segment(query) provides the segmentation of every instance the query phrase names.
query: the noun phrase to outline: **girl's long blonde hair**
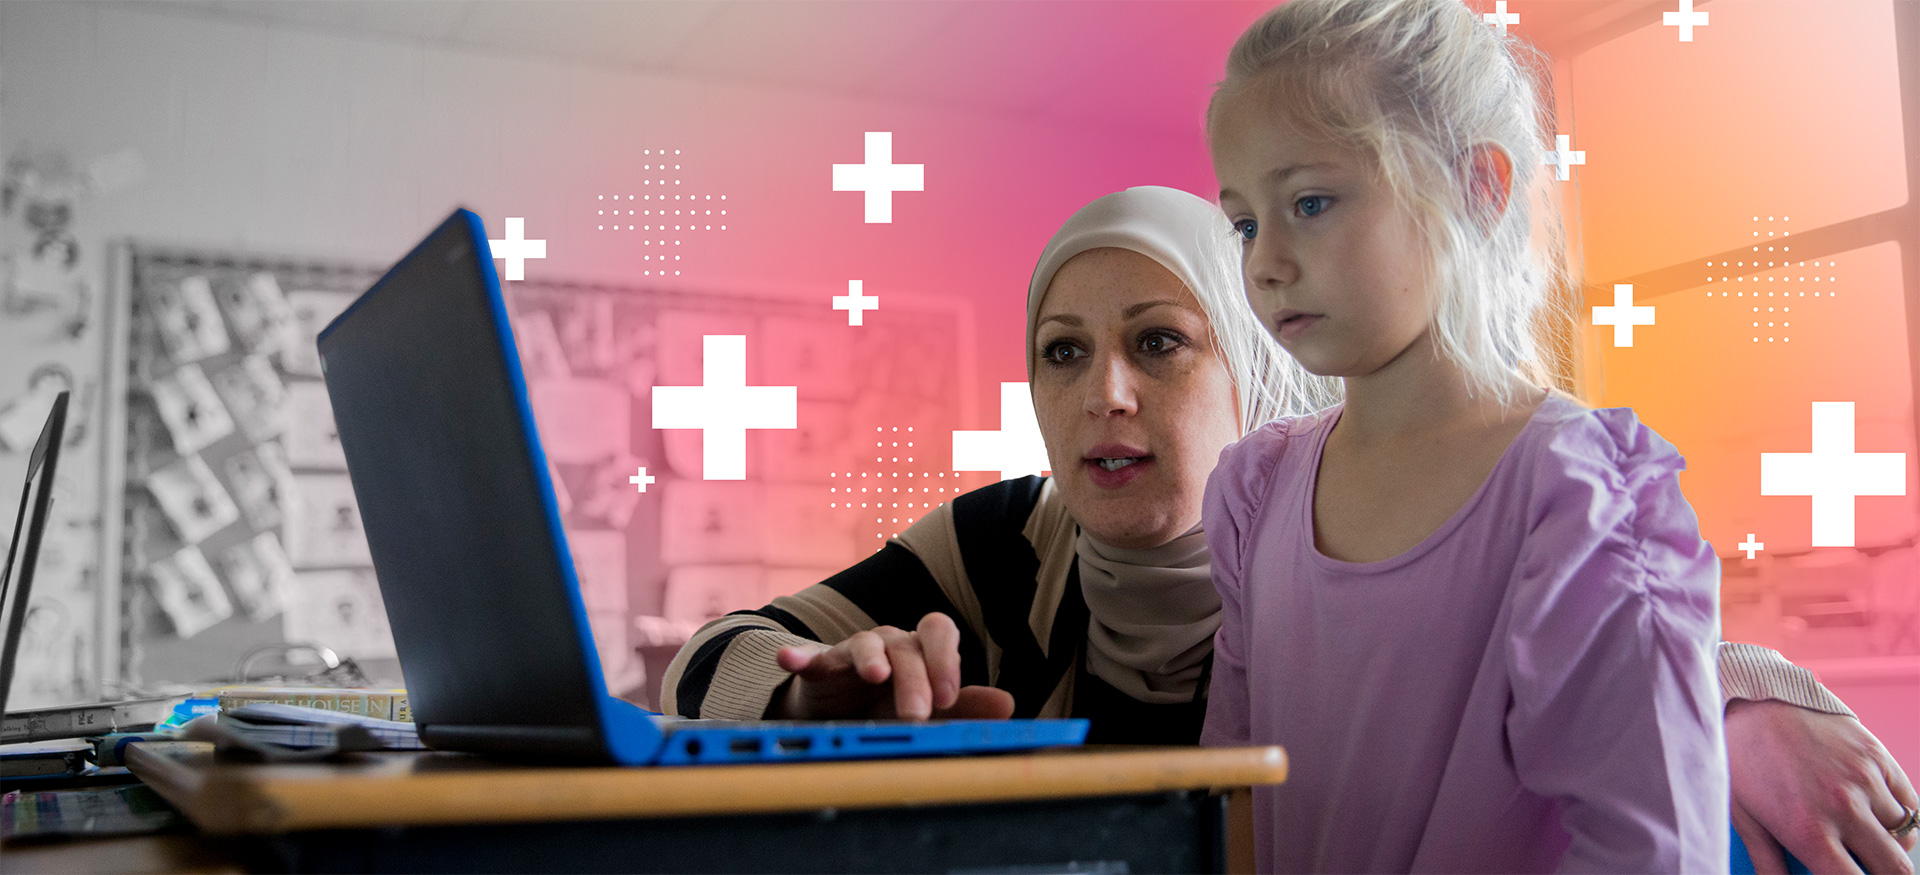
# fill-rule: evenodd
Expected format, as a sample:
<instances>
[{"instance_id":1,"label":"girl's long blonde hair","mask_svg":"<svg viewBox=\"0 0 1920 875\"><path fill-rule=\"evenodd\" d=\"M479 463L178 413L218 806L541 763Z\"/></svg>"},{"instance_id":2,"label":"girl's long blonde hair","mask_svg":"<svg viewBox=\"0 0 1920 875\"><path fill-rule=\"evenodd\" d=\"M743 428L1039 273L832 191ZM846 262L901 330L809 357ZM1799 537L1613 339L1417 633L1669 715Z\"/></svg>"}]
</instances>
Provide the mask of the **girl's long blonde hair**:
<instances>
[{"instance_id":1,"label":"girl's long blonde hair","mask_svg":"<svg viewBox=\"0 0 1920 875\"><path fill-rule=\"evenodd\" d=\"M1548 386L1569 369L1559 345L1540 342L1568 321L1559 291L1568 288L1556 199L1541 197L1550 239L1543 253L1532 248L1533 194L1551 121L1539 90L1547 79L1540 55L1514 38L1501 35L1459 0L1291 0L1260 17L1235 43L1208 112L1209 132L1224 100L1258 85L1260 94L1273 96L1270 111L1283 112L1307 133L1368 156L1380 182L1415 222L1432 288L1432 331L1438 350L1464 370L1471 388L1506 403L1527 385ZM1470 196L1472 150L1485 145L1503 150L1512 161L1511 189L1504 212Z\"/></svg>"}]
</instances>

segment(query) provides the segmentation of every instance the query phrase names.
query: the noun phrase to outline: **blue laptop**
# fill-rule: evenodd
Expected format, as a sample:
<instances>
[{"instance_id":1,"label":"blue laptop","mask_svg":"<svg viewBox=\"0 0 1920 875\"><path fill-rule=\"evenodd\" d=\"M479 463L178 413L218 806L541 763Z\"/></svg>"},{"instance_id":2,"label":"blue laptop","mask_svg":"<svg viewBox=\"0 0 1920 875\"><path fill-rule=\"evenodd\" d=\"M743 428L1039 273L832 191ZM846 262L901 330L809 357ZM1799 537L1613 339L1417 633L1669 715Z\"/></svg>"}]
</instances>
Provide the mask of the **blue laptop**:
<instances>
[{"instance_id":1,"label":"blue laptop","mask_svg":"<svg viewBox=\"0 0 1920 875\"><path fill-rule=\"evenodd\" d=\"M889 757L1016 750L1082 743L1086 720L898 722L726 722L666 718L608 694L593 641L483 224L475 213L459 209L317 336L323 372L420 736L432 748L531 759L670 765Z\"/></svg>"}]
</instances>

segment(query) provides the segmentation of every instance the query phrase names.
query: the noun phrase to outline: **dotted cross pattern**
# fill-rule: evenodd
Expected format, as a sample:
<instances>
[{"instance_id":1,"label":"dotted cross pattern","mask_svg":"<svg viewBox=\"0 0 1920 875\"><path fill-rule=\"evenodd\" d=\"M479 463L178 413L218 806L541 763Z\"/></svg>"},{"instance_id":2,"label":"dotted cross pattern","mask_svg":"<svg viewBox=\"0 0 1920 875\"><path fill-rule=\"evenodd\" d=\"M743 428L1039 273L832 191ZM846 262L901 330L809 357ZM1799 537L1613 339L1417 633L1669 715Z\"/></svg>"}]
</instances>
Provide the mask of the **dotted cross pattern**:
<instances>
[{"instance_id":1,"label":"dotted cross pattern","mask_svg":"<svg viewBox=\"0 0 1920 875\"><path fill-rule=\"evenodd\" d=\"M832 164L832 191L861 191L865 193L864 218L865 223L892 223L892 194L898 191L924 191L924 164L892 164L892 132L865 132L865 164Z\"/></svg>"},{"instance_id":2,"label":"dotted cross pattern","mask_svg":"<svg viewBox=\"0 0 1920 875\"><path fill-rule=\"evenodd\" d=\"M1001 430L957 430L953 432L953 469L958 472L995 471L1003 479L1042 474L1051 468L1031 397L1029 384L1025 382L1001 382Z\"/></svg>"},{"instance_id":3,"label":"dotted cross pattern","mask_svg":"<svg viewBox=\"0 0 1920 875\"><path fill-rule=\"evenodd\" d=\"M917 519L961 493L963 486L959 475L946 472L877 470L869 472L829 472L829 509L875 513L876 539L883 541L913 524ZM888 463L915 463L915 431L913 426L875 426L875 463L884 466Z\"/></svg>"},{"instance_id":4,"label":"dotted cross pattern","mask_svg":"<svg viewBox=\"0 0 1920 875\"><path fill-rule=\"evenodd\" d=\"M488 243L492 258L504 260L507 272L505 279L512 281L524 281L524 264L527 259L546 259L546 241L542 239L524 239L525 221L523 217L510 217L505 219L506 238L498 240L489 239Z\"/></svg>"},{"instance_id":5,"label":"dotted cross pattern","mask_svg":"<svg viewBox=\"0 0 1920 875\"><path fill-rule=\"evenodd\" d=\"M1812 547L1855 545L1855 497L1905 495L1905 453L1859 453L1855 451L1855 402L1812 402L1812 440L1810 453L1761 453L1761 495L1766 496L1810 496L1812 500Z\"/></svg>"},{"instance_id":6,"label":"dotted cross pattern","mask_svg":"<svg viewBox=\"0 0 1920 875\"><path fill-rule=\"evenodd\" d=\"M678 177L683 164L667 162L669 149L643 150L642 193L597 194L597 231L640 232L643 262L659 262L658 268L650 265L643 269L642 276L668 276L667 261L680 262L683 255L666 252L667 246L680 247L683 233L727 230L727 194L716 195L667 191L681 187L684 181ZM676 163L683 150L670 150ZM682 272L676 263L671 274L678 277ZM667 231L674 231L671 242L663 236Z\"/></svg>"},{"instance_id":7,"label":"dotted cross pattern","mask_svg":"<svg viewBox=\"0 0 1920 875\"><path fill-rule=\"evenodd\" d=\"M1836 298L1837 293L1832 284L1837 282L1837 276L1777 275L1764 277L1765 283L1781 283L1764 292L1757 287L1764 280L1760 276L1734 275L1735 271L1727 271L1724 276L1706 276L1707 283L1721 283L1717 297L1754 298L1750 319L1753 342L1758 343L1765 332L1767 342L1790 342L1791 337L1784 332L1791 327L1791 306L1782 301L1769 300L1763 305L1757 300L1763 297L1788 299L1809 297L1806 289L1792 290L1791 283L1825 283L1825 293L1817 285L1810 295L1815 298ZM1735 268L1740 274L1755 274L1766 268L1808 268L1809 261L1789 261L1791 247L1785 244L1791 230L1765 231L1766 241L1758 241L1750 248L1755 254L1751 264L1743 260L1705 262L1708 268ZM1811 261L1811 267L1831 269L1838 263L1828 259ZM1756 284L1750 290L1727 291L1729 283L1743 284L1748 282ZM1787 224L1791 216L1765 216L1765 222ZM1764 266L1760 264L1758 253L1763 242L1770 254ZM1717 293L1709 288L1705 295L1712 299ZM1762 233L1757 227L1751 234L1758 239ZM1781 335L1774 337L1772 329L1781 329ZM1762 222L1761 216L1753 216L1754 223Z\"/></svg>"},{"instance_id":8,"label":"dotted cross pattern","mask_svg":"<svg viewBox=\"0 0 1920 875\"><path fill-rule=\"evenodd\" d=\"M652 390L652 412L654 429L702 429L703 480L745 480L746 454L745 436L748 429L792 429L797 427L797 386L746 386L745 381L745 359L746 339L744 335L703 335L703 386L655 386Z\"/></svg>"}]
</instances>

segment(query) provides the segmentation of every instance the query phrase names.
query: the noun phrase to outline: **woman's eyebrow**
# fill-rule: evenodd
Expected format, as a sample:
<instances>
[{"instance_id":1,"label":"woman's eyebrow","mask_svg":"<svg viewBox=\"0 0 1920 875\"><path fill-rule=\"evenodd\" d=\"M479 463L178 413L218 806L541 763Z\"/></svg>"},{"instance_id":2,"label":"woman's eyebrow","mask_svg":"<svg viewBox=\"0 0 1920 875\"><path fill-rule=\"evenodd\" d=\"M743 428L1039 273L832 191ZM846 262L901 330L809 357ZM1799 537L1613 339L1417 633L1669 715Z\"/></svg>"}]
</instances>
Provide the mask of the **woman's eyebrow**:
<instances>
[{"instance_id":1,"label":"woman's eyebrow","mask_svg":"<svg viewBox=\"0 0 1920 875\"><path fill-rule=\"evenodd\" d=\"M1042 319L1036 326L1036 328L1049 322L1058 321L1073 327L1079 327L1084 324L1083 320L1078 316L1067 314L1055 314Z\"/></svg>"},{"instance_id":2,"label":"woman's eyebrow","mask_svg":"<svg viewBox=\"0 0 1920 875\"><path fill-rule=\"evenodd\" d=\"M1130 319L1152 308L1163 305L1179 307L1179 303L1175 301L1166 299L1159 299L1151 301L1143 302L1132 305L1123 311L1123 318Z\"/></svg>"}]
</instances>

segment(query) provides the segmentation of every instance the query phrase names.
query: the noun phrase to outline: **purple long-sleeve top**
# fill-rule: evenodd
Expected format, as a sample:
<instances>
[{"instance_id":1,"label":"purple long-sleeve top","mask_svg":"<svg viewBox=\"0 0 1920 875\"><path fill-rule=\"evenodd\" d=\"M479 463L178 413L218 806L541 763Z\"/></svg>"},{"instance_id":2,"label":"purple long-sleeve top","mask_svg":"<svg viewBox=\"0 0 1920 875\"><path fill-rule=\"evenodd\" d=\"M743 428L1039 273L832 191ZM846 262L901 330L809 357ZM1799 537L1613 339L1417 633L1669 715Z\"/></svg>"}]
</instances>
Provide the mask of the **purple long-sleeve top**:
<instances>
[{"instance_id":1,"label":"purple long-sleeve top","mask_svg":"<svg viewBox=\"0 0 1920 875\"><path fill-rule=\"evenodd\" d=\"M1313 546L1312 499L1321 450L1341 408L1269 424L1226 449L1207 486L1203 520L1223 605L1203 744L1282 744L1291 764L1287 782L1254 793L1256 858L1262 871L1385 872L1725 872L1728 866L1729 787L1715 657L1718 634L1718 564L1677 484L1683 458L1627 409L1592 410L1556 394L1539 408L1475 494L1433 534L1398 557L1359 564L1330 559Z\"/></svg>"}]
</instances>

